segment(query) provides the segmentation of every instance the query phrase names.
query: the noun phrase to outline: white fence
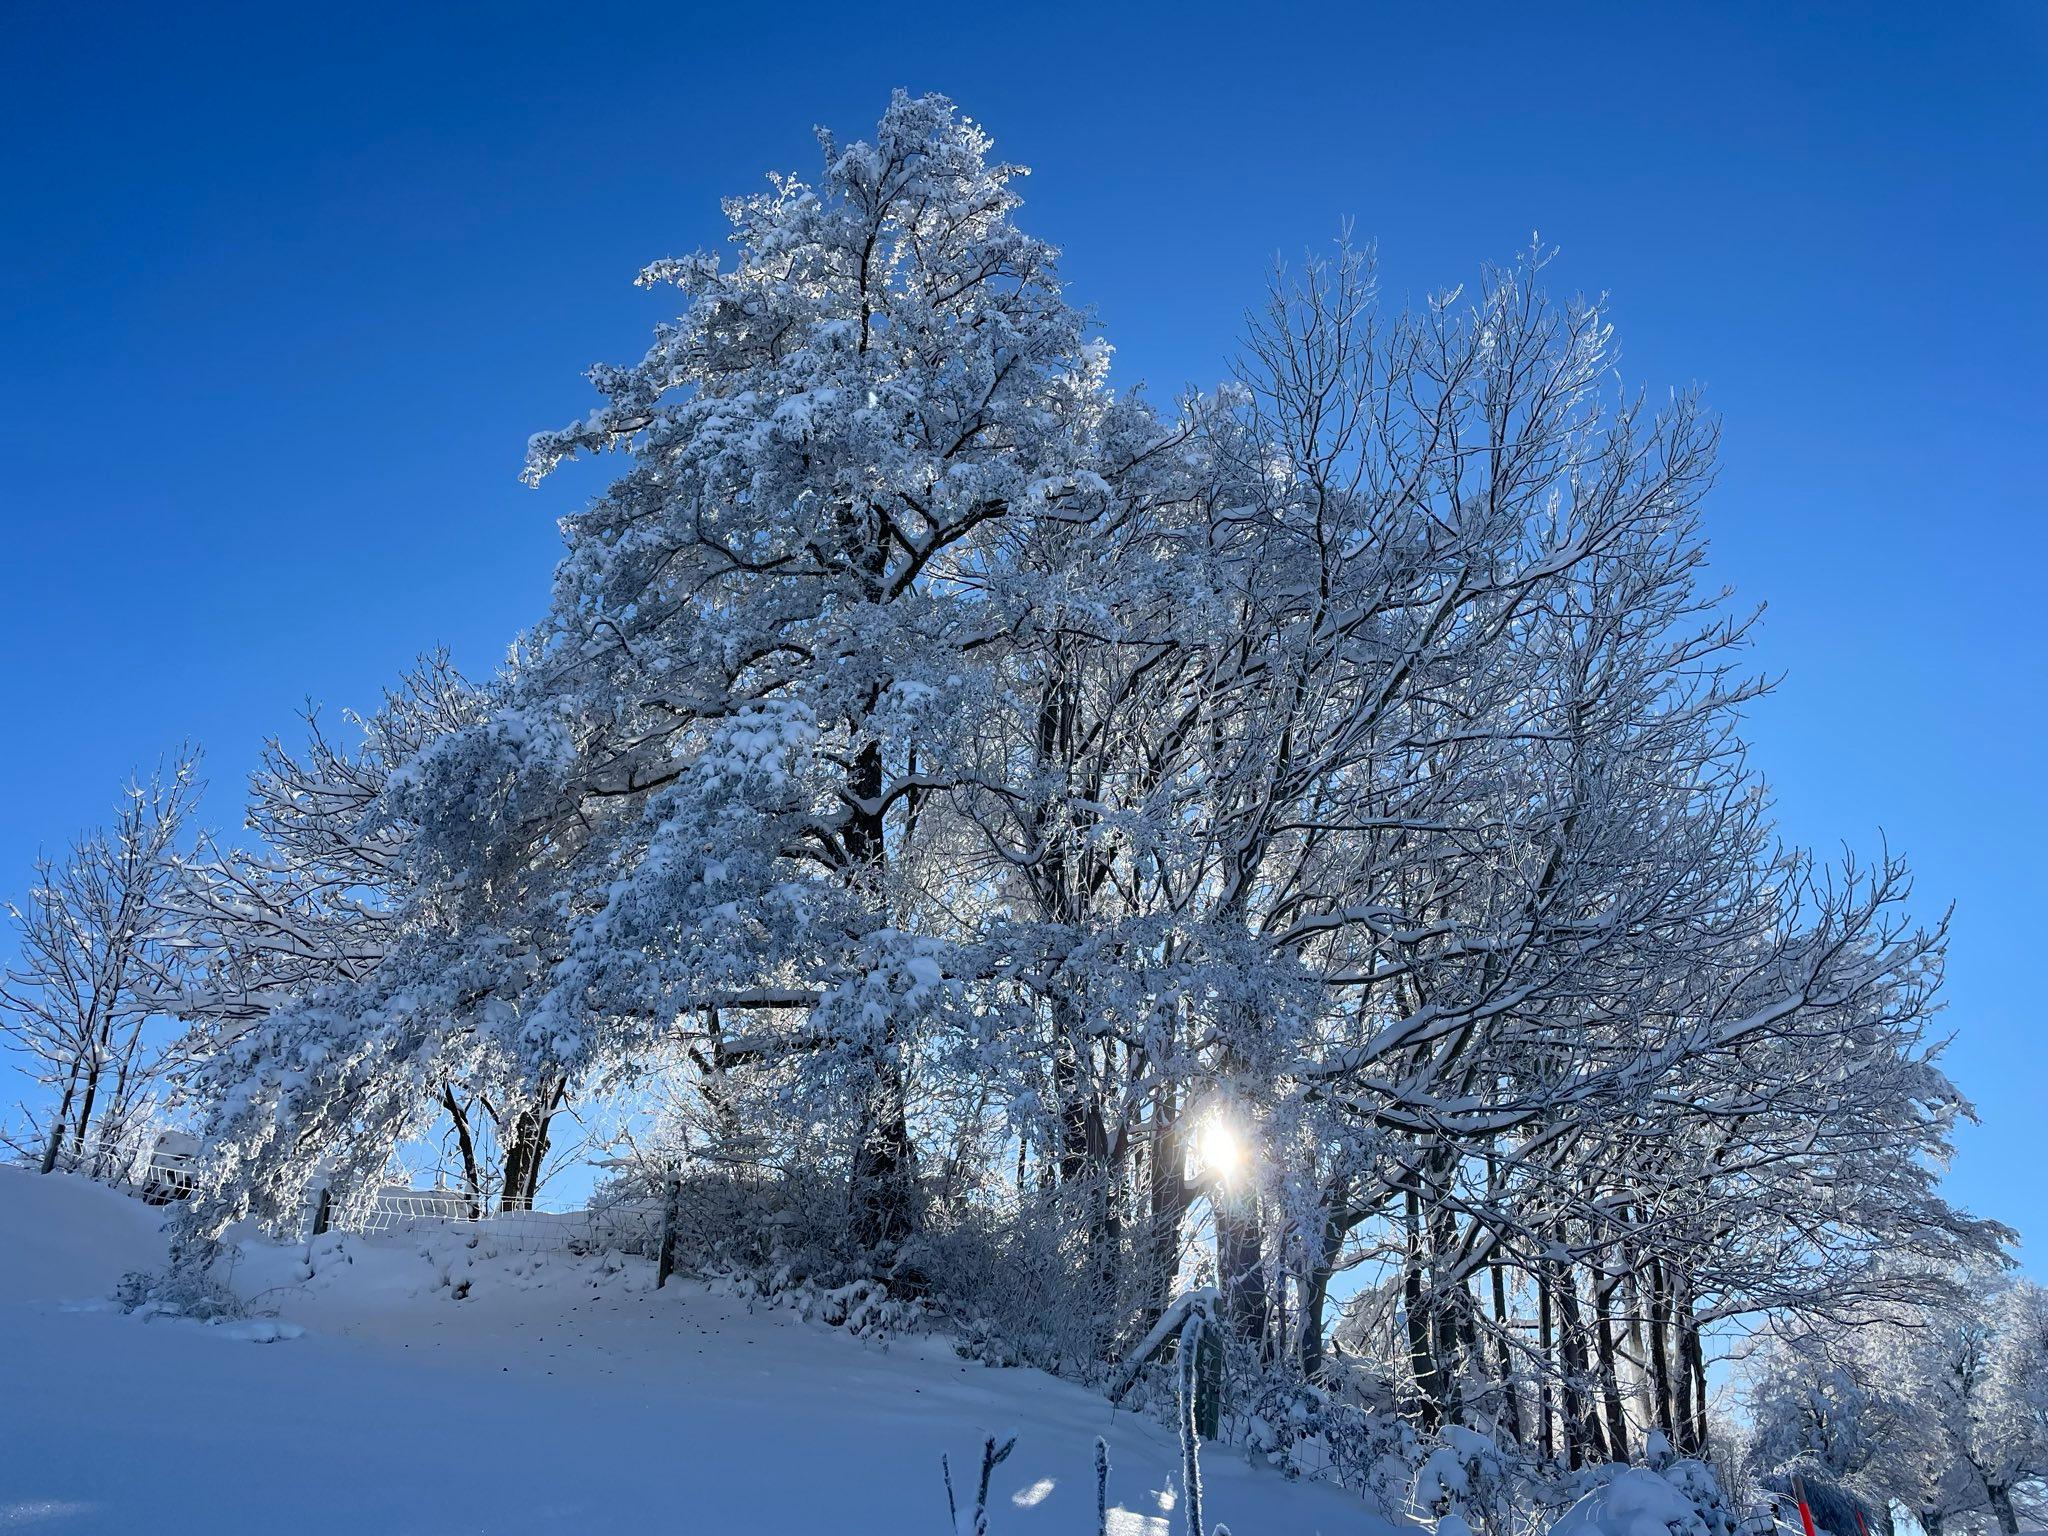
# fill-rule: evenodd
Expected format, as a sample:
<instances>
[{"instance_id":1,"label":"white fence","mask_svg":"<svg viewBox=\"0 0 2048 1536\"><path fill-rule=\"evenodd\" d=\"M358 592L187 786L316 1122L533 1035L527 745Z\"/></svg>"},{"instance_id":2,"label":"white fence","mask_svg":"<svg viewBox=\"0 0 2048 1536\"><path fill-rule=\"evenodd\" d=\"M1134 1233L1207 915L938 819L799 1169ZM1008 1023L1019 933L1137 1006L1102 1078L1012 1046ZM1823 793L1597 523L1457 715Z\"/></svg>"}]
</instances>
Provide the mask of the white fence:
<instances>
[{"instance_id":1,"label":"white fence","mask_svg":"<svg viewBox=\"0 0 2048 1536\"><path fill-rule=\"evenodd\" d=\"M380 1188L365 1207L329 1199L323 1218L321 1193L316 1189L308 1199L297 1236L306 1237L323 1228L368 1238L458 1226L499 1247L541 1252L619 1250L652 1254L661 1223L661 1201L654 1199L613 1199L582 1207L497 1209L492 1201L477 1201L465 1190L443 1187L416 1188L393 1185ZM154 1131L93 1142L82 1149L65 1145L55 1166L63 1171L83 1174L156 1206L166 1206L194 1195L202 1172L198 1139L178 1131Z\"/></svg>"},{"instance_id":2,"label":"white fence","mask_svg":"<svg viewBox=\"0 0 2048 1536\"><path fill-rule=\"evenodd\" d=\"M80 1174L133 1195L152 1205L165 1205L187 1197L194 1191L199 1142L184 1132L152 1129L114 1137L96 1138L81 1148L67 1139L58 1149L53 1169ZM18 1148L23 1165L40 1168L42 1152L39 1147Z\"/></svg>"},{"instance_id":3,"label":"white fence","mask_svg":"<svg viewBox=\"0 0 2048 1536\"><path fill-rule=\"evenodd\" d=\"M495 1210L487 1204L479 1211L465 1191L442 1188L419 1189L391 1186L379 1190L366 1209L354 1213L341 1206L331 1207L330 1229L370 1237L402 1233L460 1228L497 1247L539 1252L620 1250L651 1253L659 1235L661 1203L653 1200L618 1200L581 1208Z\"/></svg>"}]
</instances>

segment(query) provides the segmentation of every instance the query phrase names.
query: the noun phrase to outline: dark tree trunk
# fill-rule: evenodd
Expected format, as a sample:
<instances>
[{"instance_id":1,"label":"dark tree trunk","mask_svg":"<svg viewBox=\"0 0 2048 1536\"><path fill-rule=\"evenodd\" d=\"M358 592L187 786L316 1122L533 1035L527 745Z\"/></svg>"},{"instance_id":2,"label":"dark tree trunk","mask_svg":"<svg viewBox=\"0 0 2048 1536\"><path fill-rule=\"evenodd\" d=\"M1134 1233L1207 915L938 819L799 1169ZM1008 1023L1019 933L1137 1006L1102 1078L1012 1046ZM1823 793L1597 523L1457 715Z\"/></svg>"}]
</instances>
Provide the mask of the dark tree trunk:
<instances>
[{"instance_id":1,"label":"dark tree trunk","mask_svg":"<svg viewBox=\"0 0 2048 1536\"><path fill-rule=\"evenodd\" d=\"M675 1268L675 1255L681 1208L681 1182L678 1175L671 1173L666 1182L661 1226L658 1240L656 1289L662 1289Z\"/></svg>"},{"instance_id":2,"label":"dark tree trunk","mask_svg":"<svg viewBox=\"0 0 2048 1536\"><path fill-rule=\"evenodd\" d=\"M1606 1447L1609 1460L1626 1461L1629 1457L1629 1434L1625 1408L1620 1391L1615 1330L1612 1313L1615 1282L1605 1274L1595 1272L1591 1290L1595 1313L1595 1345L1597 1349L1601 1395L1605 1414Z\"/></svg>"},{"instance_id":3,"label":"dark tree trunk","mask_svg":"<svg viewBox=\"0 0 2048 1536\"><path fill-rule=\"evenodd\" d=\"M508 1126L499 1122L505 1160L500 1210L506 1212L533 1209L550 1145L549 1127L566 1094L566 1080L544 1087L529 1104L519 1107Z\"/></svg>"},{"instance_id":4,"label":"dark tree trunk","mask_svg":"<svg viewBox=\"0 0 2048 1536\"><path fill-rule=\"evenodd\" d=\"M1686 1436L1686 1455L1704 1458L1708 1448L1708 1415L1707 1384L1702 1343L1698 1321L1689 1318L1685 1321L1681 1345L1692 1387L1692 1409Z\"/></svg>"},{"instance_id":5,"label":"dark tree trunk","mask_svg":"<svg viewBox=\"0 0 2048 1536\"><path fill-rule=\"evenodd\" d=\"M1664 1278L1664 1267L1659 1260L1652 1258L1647 1264L1649 1354L1656 1425L1675 1446L1678 1442L1675 1423L1669 1339L1671 1305Z\"/></svg>"},{"instance_id":6,"label":"dark tree trunk","mask_svg":"<svg viewBox=\"0 0 2048 1536\"><path fill-rule=\"evenodd\" d=\"M1693 1315L1693 1298L1689 1279L1679 1262L1666 1261L1665 1272L1676 1352L1673 1387L1674 1447L1682 1456L1699 1457L1704 1451L1704 1429L1705 1372L1697 1325Z\"/></svg>"},{"instance_id":7,"label":"dark tree trunk","mask_svg":"<svg viewBox=\"0 0 2048 1536\"><path fill-rule=\"evenodd\" d=\"M1463 1280L1445 1269L1447 1258L1457 1250L1455 1220L1447 1203L1433 1195L1428 1223L1431 1286L1428 1297L1433 1323L1434 1351L1443 1422L1461 1423L1465 1406L1461 1395L1466 1361L1470 1359L1476 1340L1472 1319L1472 1296Z\"/></svg>"},{"instance_id":8,"label":"dark tree trunk","mask_svg":"<svg viewBox=\"0 0 2048 1536\"><path fill-rule=\"evenodd\" d=\"M2010 1487L1993 1487L1986 1485L1987 1500L2004 1536L2018 1536L2019 1527Z\"/></svg>"},{"instance_id":9,"label":"dark tree trunk","mask_svg":"<svg viewBox=\"0 0 2048 1536\"><path fill-rule=\"evenodd\" d=\"M1341 1180L1329 1195L1329 1208L1320 1235L1320 1246L1303 1279L1299 1322L1298 1360L1303 1377L1312 1383L1320 1378L1325 1360L1324 1316L1330 1285L1336 1273L1336 1264L1347 1230L1348 1186Z\"/></svg>"},{"instance_id":10,"label":"dark tree trunk","mask_svg":"<svg viewBox=\"0 0 2048 1536\"><path fill-rule=\"evenodd\" d=\"M1059 1105L1059 1183L1083 1206L1088 1256L1103 1327L1112 1330L1123 1243L1122 1167L1128 1138L1120 1135L1112 1142L1097 1081L1090 1070L1079 1001L1063 992L1053 1002L1054 1053L1053 1074Z\"/></svg>"},{"instance_id":11,"label":"dark tree trunk","mask_svg":"<svg viewBox=\"0 0 2048 1536\"><path fill-rule=\"evenodd\" d=\"M915 1232L917 1221L914 1146L908 1129L906 1091L892 1038L870 1042L868 1095L849 1185L855 1241L868 1249L890 1248ZM878 811L861 808L879 804L885 771L879 743L868 742L855 757L849 777L850 805L842 836L854 883L879 888L886 857L884 816ZM879 688L868 696L870 712L880 700Z\"/></svg>"},{"instance_id":12,"label":"dark tree trunk","mask_svg":"<svg viewBox=\"0 0 2048 1536\"><path fill-rule=\"evenodd\" d=\"M444 1083L442 1101L452 1120L457 1137L464 1177L470 1196L470 1216L473 1221L482 1214L483 1182L467 1115L454 1096L451 1085Z\"/></svg>"},{"instance_id":13,"label":"dark tree trunk","mask_svg":"<svg viewBox=\"0 0 2048 1536\"><path fill-rule=\"evenodd\" d=\"M1176 1095L1169 1084L1161 1087L1154 1099L1148 1173L1149 1227L1145 1235L1145 1298L1140 1333L1150 1329L1173 1299L1171 1292L1179 1263L1181 1231L1190 1197L1184 1170L1184 1151L1178 1126Z\"/></svg>"},{"instance_id":14,"label":"dark tree trunk","mask_svg":"<svg viewBox=\"0 0 2048 1536\"><path fill-rule=\"evenodd\" d=\"M57 1112L54 1117L50 1134L40 1163L40 1172L45 1175L53 1171L59 1155L78 1081L79 1065L74 1062Z\"/></svg>"},{"instance_id":15,"label":"dark tree trunk","mask_svg":"<svg viewBox=\"0 0 2048 1536\"><path fill-rule=\"evenodd\" d=\"M1085 1084L1074 1040L1074 1005L1068 997L1055 998L1053 1009L1054 1050L1053 1055L1053 1075L1059 1110L1060 1141L1059 1178L1062 1185L1074 1185L1089 1175L1089 1115L1096 1107L1091 1087Z\"/></svg>"},{"instance_id":16,"label":"dark tree trunk","mask_svg":"<svg viewBox=\"0 0 2048 1536\"><path fill-rule=\"evenodd\" d=\"M1403 1298L1411 1369L1418 1396L1418 1417L1424 1429L1433 1431L1443 1424L1444 1396L1435 1346L1435 1331L1427 1294L1423 1248L1423 1229L1418 1192L1412 1183L1404 1193L1404 1217L1407 1241L1403 1280Z\"/></svg>"},{"instance_id":17,"label":"dark tree trunk","mask_svg":"<svg viewBox=\"0 0 2048 1536\"><path fill-rule=\"evenodd\" d=\"M1504 1266L1495 1257L1489 1264L1502 1410L1502 1421L1511 1437L1519 1443L1525 1440L1520 1394L1509 1341L1510 1327Z\"/></svg>"},{"instance_id":18,"label":"dark tree trunk","mask_svg":"<svg viewBox=\"0 0 2048 1536\"><path fill-rule=\"evenodd\" d=\"M80 1104L73 1142L74 1159L81 1164L85 1158L89 1126L93 1115L101 1071L96 1066L88 1072L85 1078L85 1092Z\"/></svg>"},{"instance_id":19,"label":"dark tree trunk","mask_svg":"<svg viewBox=\"0 0 2048 1536\"><path fill-rule=\"evenodd\" d=\"M499 1208L501 1212L510 1212L531 1208L527 1194L536 1132L535 1117L530 1109L521 1108L515 1114L510 1126L504 1133L504 1157L503 1180Z\"/></svg>"},{"instance_id":20,"label":"dark tree trunk","mask_svg":"<svg viewBox=\"0 0 2048 1536\"><path fill-rule=\"evenodd\" d=\"M1608 1459L1597 1416L1590 1411L1586 1391L1590 1376L1586 1335L1573 1267L1566 1263L1553 1264L1553 1288L1559 1315L1559 1332L1562 1366L1560 1385L1569 1467L1578 1468L1590 1459L1596 1461Z\"/></svg>"},{"instance_id":21,"label":"dark tree trunk","mask_svg":"<svg viewBox=\"0 0 2048 1536\"><path fill-rule=\"evenodd\" d=\"M871 1250L893 1247L915 1232L915 1174L914 1151L908 1130L904 1086L895 1062L886 1058L874 1062L868 1109L856 1157L852 1184L853 1230L856 1243Z\"/></svg>"},{"instance_id":22,"label":"dark tree trunk","mask_svg":"<svg viewBox=\"0 0 2048 1536\"><path fill-rule=\"evenodd\" d=\"M1128 1140L1120 1134L1112 1143L1099 1098L1090 1103L1086 1126L1086 1147L1095 1174L1088 1190L1090 1202L1089 1241L1094 1260L1094 1278L1098 1301L1099 1347L1106 1349L1114 1332L1124 1236L1124 1152Z\"/></svg>"},{"instance_id":23,"label":"dark tree trunk","mask_svg":"<svg viewBox=\"0 0 2048 1536\"><path fill-rule=\"evenodd\" d=\"M1233 1337L1257 1347L1262 1359L1269 1356L1270 1334L1268 1328L1269 1303L1258 1214L1255 1205L1233 1210L1223 1201L1214 1206L1219 1272L1227 1325Z\"/></svg>"}]
</instances>

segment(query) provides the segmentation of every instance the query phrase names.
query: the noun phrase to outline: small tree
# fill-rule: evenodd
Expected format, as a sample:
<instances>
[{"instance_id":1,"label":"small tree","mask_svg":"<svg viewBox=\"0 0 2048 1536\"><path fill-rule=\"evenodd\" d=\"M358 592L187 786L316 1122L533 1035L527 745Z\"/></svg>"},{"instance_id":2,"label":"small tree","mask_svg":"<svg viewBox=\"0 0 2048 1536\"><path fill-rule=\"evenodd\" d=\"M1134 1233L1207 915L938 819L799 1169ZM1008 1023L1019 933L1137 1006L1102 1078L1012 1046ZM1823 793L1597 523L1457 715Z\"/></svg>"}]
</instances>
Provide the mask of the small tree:
<instances>
[{"instance_id":1,"label":"small tree","mask_svg":"<svg viewBox=\"0 0 2048 1536\"><path fill-rule=\"evenodd\" d=\"M105 1146L129 1127L168 1066L168 1052L153 1046L146 1027L154 1015L155 980L174 962L169 899L180 878L178 841L199 796L196 753L186 749L146 781L131 784L114 824L79 838L62 861L40 858L27 904L6 907L16 926L20 961L0 979L0 1028L11 1048L30 1059L32 1075L58 1096L43 1138L41 1171L51 1172L69 1144L71 1159L103 1172ZM101 1133L97 1150L89 1138L96 1127Z\"/></svg>"}]
</instances>

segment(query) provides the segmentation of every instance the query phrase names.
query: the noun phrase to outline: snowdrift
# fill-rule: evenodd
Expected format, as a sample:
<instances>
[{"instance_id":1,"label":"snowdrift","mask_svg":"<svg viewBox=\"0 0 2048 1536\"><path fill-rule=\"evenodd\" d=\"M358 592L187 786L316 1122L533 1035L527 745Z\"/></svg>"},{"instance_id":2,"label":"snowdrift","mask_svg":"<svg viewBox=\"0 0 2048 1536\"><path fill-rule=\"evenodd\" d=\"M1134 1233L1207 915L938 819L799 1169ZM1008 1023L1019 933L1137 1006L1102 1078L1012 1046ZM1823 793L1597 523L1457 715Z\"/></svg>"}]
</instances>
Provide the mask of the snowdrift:
<instances>
[{"instance_id":1,"label":"snowdrift","mask_svg":"<svg viewBox=\"0 0 2048 1536\"><path fill-rule=\"evenodd\" d=\"M1042 1373L966 1363L941 1339L909 1338L878 1346L705 1284L676 1281L657 1292L641 1259L504 1252L454 1231L243 1246L233 1281L277 1318L217 1326L121 1312L103 1299L125 1271L164 1263L159 1211L83 1181L0 1170L0 1530L364 1536L631 1531L877 1536L946 1529L939 1455L972 1466L988 1432L1019 1437L993 1488L991 1532L1084 1534L1094 1529L1094 1438L1110 1443L1112 1530L1123 1536L1175 1532L1177 1449L1168 1431ZM1220 1448L1204 1461L1206 1514L1244 1536L1395 1536L1385 1520L1334 1487L1292 1482Z\"/></svg>"}]
</instances>

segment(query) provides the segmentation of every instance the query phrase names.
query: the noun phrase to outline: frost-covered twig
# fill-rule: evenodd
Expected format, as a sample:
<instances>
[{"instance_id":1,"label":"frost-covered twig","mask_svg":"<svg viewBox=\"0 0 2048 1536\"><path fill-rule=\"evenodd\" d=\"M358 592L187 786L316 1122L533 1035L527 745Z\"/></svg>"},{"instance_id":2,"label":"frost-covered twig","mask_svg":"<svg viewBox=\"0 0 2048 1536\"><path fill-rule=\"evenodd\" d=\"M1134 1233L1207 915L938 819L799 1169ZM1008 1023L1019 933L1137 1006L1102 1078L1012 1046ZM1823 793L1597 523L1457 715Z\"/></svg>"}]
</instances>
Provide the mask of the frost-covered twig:
<instances>
[{"instance_id":1,"label":"frost-covered twig","mask_svg":"<svg viewBox=\"0 0 2048 1536\"><path fill-rule=\"evenodd\" d=\"M948 1499L949 1519L955 1536L987 1536L988 1526L987 1510L989 1490L994 1469L1010 1455L1017 1441L1014 1435L1005 1438L999 1445L996 1436L990 1435L985 1439L976 1498L971 1521L964 1530L960 1524L958 1507L950 1473L949 1458L942 1454L942 1474Z\"/></svg>"},{"instance_id":2,"label":"frost-covered twig","mask_svg":"<svg viewBox=\"0 0 2048 1536\"><path fill-rule=\"evenodd\" d=\"M1178 1415L1182 1454L1183 1502L1188 1536L1203 1536L1196 1397L1198 1388L1196 1361L1207 1320L1205 1308L1190 1308L1179 1336L1177 1364L1180 1390Z\"/></svg>"}]
</instances>

